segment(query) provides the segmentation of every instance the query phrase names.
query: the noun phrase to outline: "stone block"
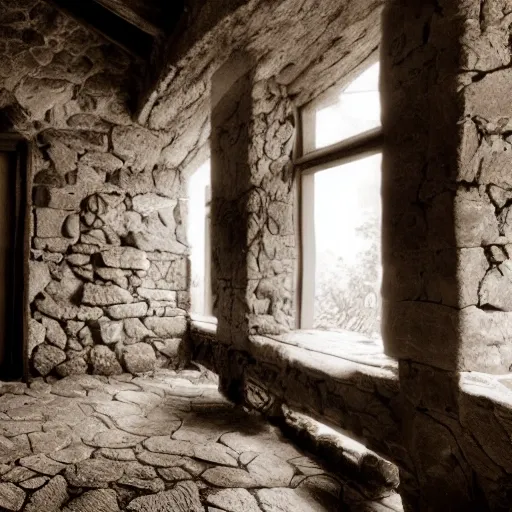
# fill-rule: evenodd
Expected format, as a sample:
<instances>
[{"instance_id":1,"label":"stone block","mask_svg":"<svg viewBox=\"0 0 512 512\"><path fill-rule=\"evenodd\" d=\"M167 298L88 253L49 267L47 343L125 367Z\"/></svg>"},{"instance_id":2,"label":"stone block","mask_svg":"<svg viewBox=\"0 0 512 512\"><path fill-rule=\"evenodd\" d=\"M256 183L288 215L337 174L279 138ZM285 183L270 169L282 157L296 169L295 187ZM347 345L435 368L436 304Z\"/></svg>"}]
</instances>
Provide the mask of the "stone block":
<instances>
[{"instance_id":1,"label":"stone block","mask_svg":"<svg viewBox=\"0 0 512 512\"><path fill-rule=\"evenodd\" d=\"M72 375L77 375L86 374L88 370L88 365L83 357L74 357L60 364L56 368L56 372L62 377L66 377Z\"/></svg>"},{"instance_id":2,"label":"stone block","mask_svg":"<svg viewBox=\"0 0 512 512\"><path fill-rule=\"evenodd\" d=\"M172 361L177 362L178 359L184 348L184 343L183 339L179 338L173 338L164 340L156 339L152 342L156 350L172 360Z\"/></svg>"},{"instance_id":3,"label":"stone block","mask_svg":"<svg viewBox=\"0 0 512 512\"><path fill-rule=\"evenodd\" d=\"M34 237L33 242L34 248L38 250L45 250L50 252L63 253L67 251L72 242L71 240L63 238L51 237L53 238L46 238Z\"/></svg>"},{"instance_id":4,"label":"stone block","mask_svg":"<svg viewBox=\"0 0 512 512\"><path fill-rule=\"evenodd\" d=\"M158 161L161 151L161 144L158 137L148 130L135 126L117 126L113 129L112 136L112 142L114 154L125 161L125 165L132 168L136 172L148 171L151 172ZM139 150L144 147L144 151Z\"/></svg>"},{"instance_id":5,"label":"stone block","mask_svg":"<svg viewBox=\"0 0 512 512\"><path fill-rule=\"evenodd\" d=\"M35 208L35 233L37 237L48 238L57 238L65 236L63 230L64 223L69 215L70 211L50 208Z\"/></svg>"},{"instance_id":6,"label":"stone block","mask_svg":"<svg viewBox=\"0 0 512 512\"><path fill-rule=\"evenodd\" d=\"M33 357L33 363L34 367L40 375L45 376L49 374L55 367L66 360L66 354L60 348L45 344L41 344L34 350Z\"/></svg>"},{"instance_id":7,"label":"stone block","mask_svg":"<svg viewBox=\"0 0 512 512\"><path fill-rule=\"evenodd\" d=\"M97 345L92 348L90 355L90 359L93 370L93 374L100 375L117 375L122 373L123 371L114 352L104 345Z\"/></svg>"},{"instance_id":8,"label":"stone block","mask_svg":"<svg viewBox=\"0 0 512 512\"><path fill-rule=\"evenodd\" d=\"M59 322L51 318L43 316L41 320L42 325L46 328L46 338L49 343L63 350L65 349L67 342L67 337Z\"/></svg>"},{"instance_id":9,"label":"stone block","mask_svg":"<svg viewBox=\"0 0 512 512\"><path fill-rule=\"evenodd\" d=\"M161 338L173 338L182 336L186 333L187 325L186 318L183 316L177 316L173 317L149 317L144 319L144 325L149 329L155 333L155 335Z\"/></svg>"},{"instance_id":10,"label":"stone block","mask_svg":"<svg viewBox=\"0 0 512 512\"><path fill-rule=\"evenodd\" d=\"M457 246L462 247L477 247L483 245L489 245L499 240L499 233L498 222L494 207L488 198L479 194L478 189L473 189L469 190L458 190L454 201L455 221L455 225L454 229Z\"/></svg>"},{"instance_id":11,"label":"stone block","mask_svg":"<svg viewBox=\"0 0 512 512\"><path fill-rule=\"evenodd\" d=\"M64 80L26 77L19 85L15 91L16 98L19 103L29 114L32 120L37 121L42 121L47 111L59 105L63 105L72 99L73 93L73 84Z\"/></svg>"},{"instance_id":12,"label":"stone block","mask_svg":"<svg viewBox=\"0 0 512 512\"><path fill-rule=\"evenodd\" d=\"M98 321L101 339L106 345L110 345L118 342L124 339L123 325L123 321L111 321L105 318L103 318Z\"/></svg>"},{"instance_id":13,"label":"stone block","mask_svg":"<svg viewBox=\"0 0 512 512\"><path fill-rule=\"evenodd\" d=\"M479 291L480 306L488 306L501 311L512 312L512 260L507 260L497 266L491 269L485 276L481 284Z\"/></svg>"},{"instance_id":14,"label":"stone block","mask_svg":"<svg viewBox=\"0 0 512 512\"><path fill-rule=\"evenodd\" d=\"M104 265L108 267L139 270L149 270L150 263L144 251L139 250L131 247L117 247L102 252L101 257Z\"/></svg>"},{"instance_id":15,"label":"stone block","mask_svg":"<svg viewBox=\"0 0 512 512\"><path fill-rule=\"evenodd\" d=\"M512 339L512 315L506 312L496 311L485 311L475 306L469 306L459 311L453 308L437 304L410 301L401 303L384 301L384 311L383 334L385 350L388 355L401 359L409 359L445 370L478 371L496 374L508 372L512 361L512 345L509 340Z\"/></svg>"},{"instance_id":16,"label":"stone block","mask_svg":"<svg viewBox=\"0 0 512 512\"><path fill-rule=\"evenodd\" d=\"M119 304L128 304L133 302L133 297L128 291L114 284L106 285L98 285L90 283L85 283L82 300L84 304L95 306L107 306Z\"/></svg>"},{"instance_id":17,"label":"stone block","mask_svg":"<svg viewBox=\"0 0 512 512\"><path fill-rule=\"evenodd\" d=\"M28 289L28 299L29 303L33 301L36 296L45 289L50 282L51 278L47 263L35 261L30 261L29 264Z\"/></svg>"},{"instance_id":18,"label":"stone block","mask_svg":"<svg viewBox=\"0 0 512 512\"><path fill-rule=\"evenodd\" d=\"M123 359L125 367L130 373L140 373L150 371L155 369L156 359L155 353L151 345L144 343L138 343L126 347L123 353Z\"/></svg>"},{"instance_id":19,"label":"stone block","mask_svg":"<svg viewBox=\"0 0 512 512\"><path fill-rule=\"evenodd\" d=\"M80 162L90 167L109 173L111 173L123 167L123 161L118 158L114 155L110 153L105 153L90 151L85 154L80 160Z\"/></svg>"},{"instance_id":20,"label":"stone block","mask_svg":"<svg viewBox=\"0 0 512 512\"><path fill-rule=\"evenodd\" d=\"M110 317L114 319L137 318L143 317L146 315L148 308L147 304L144 302L137 302L137 303L118 305L107 308L107 313Z\"/></svg>"},{"instance_id":21,"label":"stone block","mask_svg":"<svg viewBox=\"0 0 512 512\"><path fill-rule=\"evenodd\" d=\"M132 209L145 217L156 211L164 209L174 209L177 204L177 199L171 199L152 193L142 194L137 195L132 198Z\"/></svg>"},{"instance_id":22,"label":"stone block","mask_svg":"<svg viewBox=\"0 0 512 512\"><path fill-rule=\"evenodd\" d=\"M465 89L464 94L466 102L465 105L466 111L473 116L478 115L486 119L487 121L496 123L501 119L505 117L512 118L512 108L508 100L512 92L512 70L507 68L486 74L481 80L469 84ZM492 90L492 94L488 93Z\"/></svg>"},{"instance_id":23,"label":"stone block","mask_svg":"<svg viewBox=\"0 0 512 512\"><path fill-rule=\"evenodd\" d=\"M63 233L66 238L74 239L77 240L80 235L80 219L78 214L69 214L65 220L63 226Z\"/></svg>"},{"instance_id":24,"label":"stone block","mask_svg":"<svg viewBox=\"0 0 512 512\"><path fill-rule=\"evenodd\" d=\"M28 325L28 336L27 357L31 357L33 351L36 347L44 342L46 331L45 327L42 324L31 318Z\"/></svg>"},{"instance_id":25,"label":"stone block","mask_svg":"<svg viewBox=\"0 0 512 512\"><path fill-rule=\"evenodd\" d=\"M152 301L161 301L168 302L176 304L176 293L175 291L159 289L151 289L140 287L137 290L137 294L144 299Z\"/></svg>"},{"instance_id":26,"label":"stone block","mask_svg":"<svg viewBox=\"0 0 512 512\"><path fill-rule=\"evenodd\" d=\"M176 254L185 254L187 251L187 247L173 239L174 234L171 232L166 233L164 237L161 231L158 235L157 233L130 232L126 240L129 243L135 247L144 251L159 251L168 252Z\"/></svg>"},{"instance_id":27,"label":"stone block","mask_svg":"<svg viewBox=\"0 0 512 512\"><path fill-rule=\"evenodd\" d=\"M154 336L154 333L145 327L139 318L128 318L124 320L124 330L127 337L134 342L140 342L144 340L149 337ZM128 341L125 342L128 343Z\"/></svg>"}]
</instances>

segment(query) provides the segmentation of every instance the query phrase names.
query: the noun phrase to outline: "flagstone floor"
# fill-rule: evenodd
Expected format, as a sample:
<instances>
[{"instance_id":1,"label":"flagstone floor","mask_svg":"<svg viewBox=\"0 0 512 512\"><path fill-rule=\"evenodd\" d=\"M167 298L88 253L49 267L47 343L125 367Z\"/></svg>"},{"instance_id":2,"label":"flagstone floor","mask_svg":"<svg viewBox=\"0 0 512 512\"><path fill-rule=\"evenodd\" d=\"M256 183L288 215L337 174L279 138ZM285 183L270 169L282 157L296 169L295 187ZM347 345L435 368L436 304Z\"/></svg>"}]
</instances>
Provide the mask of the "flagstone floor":
<instances>
[{"instance_id":1,"label":"flagstone floor","mask_svg":"<svg viewBox=\"0 0 512 512\"><path fill-rule=\"evenodd\" d=\"M343 483L282 437L278 429L270 425L259 416L234 407L218 393L216 384L198 370L171 371L162 369L150 377L135 377L124 375L114 377L78 376L47 382L39 378L28 385L20 383L3 383L0 387L0 510L34 512L114 512L122 510L130 512L317 512L357 509L340 504ZM396 504L395 496L377 503L358 503L357 510L390 511Z\"/></svg>"}]
</instances>

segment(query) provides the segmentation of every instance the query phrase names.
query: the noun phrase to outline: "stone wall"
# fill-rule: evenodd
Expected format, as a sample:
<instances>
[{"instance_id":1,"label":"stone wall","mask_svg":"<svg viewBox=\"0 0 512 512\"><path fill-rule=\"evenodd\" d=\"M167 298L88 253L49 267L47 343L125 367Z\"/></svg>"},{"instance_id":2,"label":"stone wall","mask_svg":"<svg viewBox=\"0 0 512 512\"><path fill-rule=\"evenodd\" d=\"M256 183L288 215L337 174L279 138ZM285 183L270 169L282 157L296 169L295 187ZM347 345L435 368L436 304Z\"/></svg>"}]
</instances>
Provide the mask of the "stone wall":
<instances>
[{"instance_id":1,"label":"stone wall","mask_svg":"<svg viewBox=\"0 0 512 512\"><path fill-rule=\"evenodd\" d=\"M491 0L427 2L397 0L389 4L385 15L382 60L383 124L385 135L383 166L384 234L384 275L383 295L386 300L384 334L387 353L399 358L403 440L411 459L401 475L402 496L406 510L507 510L511 481L505 458L510 457L510 396L503 387L496 386L490 396L480 396L487 378L476 378L470 395L462 384L460 371L505 374L512 366L512 316L509 299L510 234L508 212L509 207L511 151L509 136L511 78L510 73L510 6L505 2Z\"/></svg>"},{"instance_id":2,"label":"stone wall","mask_svg":"<svg viewBox=\"0 0 512 512\"><path fill-rule=\"evenodd\" d=\"M223 97L212 113L212 200L213 278L216 301L214 311L218 319L218 335L221 342L245 345L249 333L277 333L294 327L294 275L296 255L294 229L293 180L291 153L294 140L294 129L290 103L284 89L271 80L253 84L253 75L250 71L240 78Z\"/></svg>"},{"instance_id":3,"label":"stone wall","mask_svg":"<svg viewBox=\"0 0 512 512\"><path fill-rule=\"evenodd\" d=\"M132 124L128 103L137 90L136 70L144 66L53 9L46 2L2 0L0 20L0 104L4 128L19 132L31 141L32 155L30 222L30 257L27 295L30 311L27 352L32 373L65 375L90 372L108 375L125 371L140 372L177 361L183 348L181 341L186 331L186 316L189 305L184 177L176 167L163 162L162 149L172 147L172 137ZM187 155L192 146L179 148Z\"/></svg>"}]
</instances>

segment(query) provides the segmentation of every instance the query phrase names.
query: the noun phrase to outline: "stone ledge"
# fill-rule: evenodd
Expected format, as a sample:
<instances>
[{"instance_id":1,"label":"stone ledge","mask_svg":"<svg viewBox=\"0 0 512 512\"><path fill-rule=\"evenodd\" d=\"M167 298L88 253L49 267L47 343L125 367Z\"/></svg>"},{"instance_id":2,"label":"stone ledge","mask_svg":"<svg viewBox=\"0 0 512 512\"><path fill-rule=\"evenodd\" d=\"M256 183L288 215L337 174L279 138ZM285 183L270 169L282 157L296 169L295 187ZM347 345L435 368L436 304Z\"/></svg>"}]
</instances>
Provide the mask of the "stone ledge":
<instances>
[{"instance_id":1,"label":"stone ledge","mask_svg":"<svg viewBox=\"0 0 512 512\"><path fill-rule=\"evenodd\" d=\"M219 374L222 388L229 397L235 401L244 403L270 417L279 415L283 404L304 412L325 423L345 430L388 459L400 464L406 456L401 445L398 365L396 361L386 357L376 343L363 339L361 344L353 333L328 333L316 331L297 331L280 336L250 336L247 352L242 352L217 341L212 323L193 320L191 324L191 336L193 359ZM335 339L343 348L343 352L333 346ZM325 353L334 347L336 355Z\"/></svg>"},{"instance_id":2,"label":"stone ledge","mask_svg":"<svg viewBox=\"0 0 512 512\"><path fill-rule=\"evenodd\" d=\"M217 320L215 317L196 314L194 313L190 313L190 331L199 333L208 334L215 336L217 331Z\"/></svg>"}]
</instances>

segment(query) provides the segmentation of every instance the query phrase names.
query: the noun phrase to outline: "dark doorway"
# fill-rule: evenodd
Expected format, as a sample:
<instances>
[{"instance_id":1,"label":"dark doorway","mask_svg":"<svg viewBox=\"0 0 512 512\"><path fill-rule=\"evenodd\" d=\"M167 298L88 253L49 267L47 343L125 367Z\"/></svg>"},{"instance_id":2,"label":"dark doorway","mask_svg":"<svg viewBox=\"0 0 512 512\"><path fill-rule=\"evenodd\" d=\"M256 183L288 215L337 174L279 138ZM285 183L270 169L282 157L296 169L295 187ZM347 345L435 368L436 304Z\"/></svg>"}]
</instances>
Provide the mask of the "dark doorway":
<instances>
[{"instance_id":1,"label":"dark doorway","mask_svg":"<svg viewBox=\"0 0 512 512\"><path fill-rule=\"evenodd\" d=\"M24 262L24 239L26 191L27 147L25 142L18 137L0 134L0 380L13 380L23 377L24 369Z\"/></svg>"}]
</instances>

